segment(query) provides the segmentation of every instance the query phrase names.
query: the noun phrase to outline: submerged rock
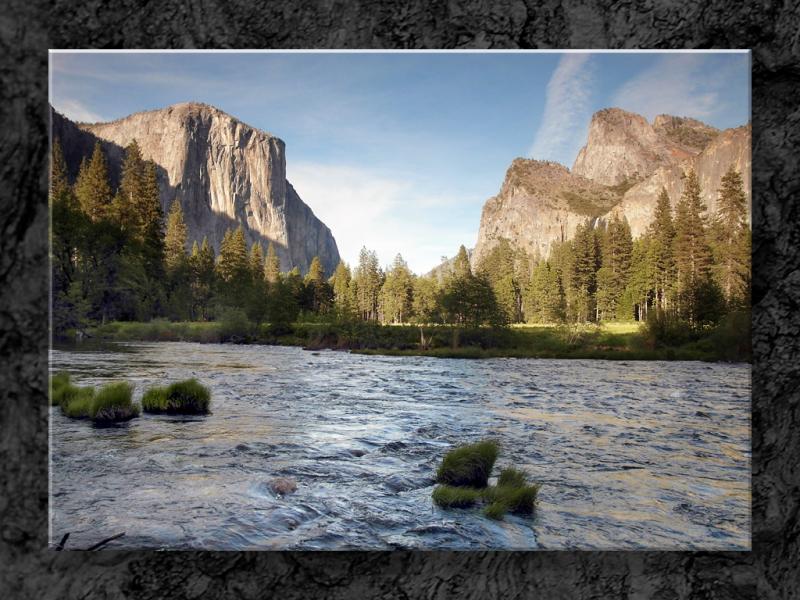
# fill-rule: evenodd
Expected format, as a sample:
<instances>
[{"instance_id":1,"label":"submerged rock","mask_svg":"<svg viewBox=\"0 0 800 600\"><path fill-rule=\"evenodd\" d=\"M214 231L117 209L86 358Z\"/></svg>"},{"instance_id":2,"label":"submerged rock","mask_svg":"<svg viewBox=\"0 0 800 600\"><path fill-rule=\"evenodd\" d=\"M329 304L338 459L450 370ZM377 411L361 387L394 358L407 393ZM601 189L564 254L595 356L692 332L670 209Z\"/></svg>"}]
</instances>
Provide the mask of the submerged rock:
<instances>
[{"instance_id":1,"label":"submerged rock","mask_svg":"<svg viewBox=\"0 0 800 600\"><path fill-rule=\"evenodd\" d=\"M269 482L270 489L277 495L286 495L295 492L297 488L296 482L294 479L283 477L278 477Z\"/></svg>"}]
</instances>

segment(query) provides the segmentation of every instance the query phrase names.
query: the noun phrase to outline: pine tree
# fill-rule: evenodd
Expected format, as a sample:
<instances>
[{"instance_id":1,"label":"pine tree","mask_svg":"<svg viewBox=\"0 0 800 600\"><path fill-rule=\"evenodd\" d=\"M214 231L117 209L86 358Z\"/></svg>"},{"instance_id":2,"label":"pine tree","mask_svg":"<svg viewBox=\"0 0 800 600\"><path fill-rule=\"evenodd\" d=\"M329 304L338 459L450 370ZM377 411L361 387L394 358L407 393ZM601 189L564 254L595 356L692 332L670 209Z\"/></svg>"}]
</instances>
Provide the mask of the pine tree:
<instances>
[{"instance_id":1,"label":"pine tree","mask_svg":"<svg viewBox=\"0 0 800 600\"><path fill-rule=\"evenodd\" d=\"M534 268L531 274L530 281L525 293L525 318L528 323L557 323L563 321L565 304L564 293L557 272L548 261L540 261Z\"/></svg>"},{"instance_id":2,"label":"pine tree","mask_svg":"<svg viewBox=\"0 0 800 600\"><path fill-rule=\"evenodd\" d=\"M599 251L597 239L591 223L587 222L576 227L576 232L571 244L573 253L571 280L571 302L572 318L580 322L587 321L594 317L595 310L594 303L596 288L596 275L599 265Z\"/></svg>"},{"instance_id":3,"label":"pine tree","mask_svg":"<svg viewBox=\"0 0 800 600\"><path fill-rule=\"evenodd\" d=\"M194 241L190 262L192 270L192 296L194 300L195 317L204 320L210 320L212 301L216 285L215 260L214 250L209 244L208 239L204 237L200 250Z\"/></svg>"},{"instance_id":4,"label":"pine tree","mask_svg":"<svg viewBox=\"0 0 800 600\"><path fill-rule=\"evenodd\" d=\"M322 267L321 262L318 256L314 256L309 266L308 274L307 272L305 279L306 282L321 283L324 281L324 272Z\"/></svg>"},{"instance_id":5,"label":"pine tree","mask_svg":"<svg viewBox=\"0 0 800 600\"><path fill-rule=\"evenodd\" d=\"M526 255L520 261L507 238L501 238L480 262L476 269L490 281L498 303L505 314L507 322L518 322L521 318L522 297L520 280L517 275L523 264L527 272ZM524 277L530 277L525 272Z\"/></svg>"},{"instance_id":6,"label":"pine tree","mask_svg":"<svg viewBox=\"0 0 800 600\"><path fill-rule=\"evenodd\" d=\"M295 267L288 271L282 279L284 286L293 300L294 304L299 311L303 306L303 304L306 299L306 292L303 278L298 267Z\"/></svg>"},{"instance_id":7,"label":"pine tree","mask_svg":"<svg viewBox=\"0 0 800 600\"><path fill-rule=\"evenodd\" d=\"M598 320L619 318L621 297L627 284L631 262L632 240L630 228L626 220L622 220L615 214L606 229L602 244L602 267L597 271L596 294L597 316Z\"/></svg>"},{"instance_id":8,"label":"pine tree","mask_svg":"<svg viewBox=\"0 0 800 600\"><path fill-rule=\"evenodd\" d=\"M69 329L82 329L86 322L86 317L91 307L86 301L79 275L80 261L85 245L85 236L89 225L86 215L81 211L72 188L69 183L66 164L60 143L55 139L52 146L49 195L51 206L51 228L53 323L54 334L59 335Z\"/></svg>"},{"instance_id":9,"label":"pine tree","mask_svg":"<svg viewBox=\"0 0 800 600\"><path fill-rule=\"evenodd\" d=\"M382 284L383 275L380 269L376 253L363 247L360 252L358 265L353 276L353 282L355 286L357 307L362 320L376 320L378 316L378 305L380 289Z\"/></svg>"},{"instance_id":10,"label":"pine tree","mask_svg":"<svg viewBox=\"0 0 800 600\"><path fill-rule=\"evenodd\" d=\"M264 279L270 284L276 284L280 279L280 261L276 253L273 242L270 242L268 246L264 268Z\"/></svg>"},{"instance_id":11,"label":"pine tree","mask_svg":"<svg viewBox=\"0 0 800 600\"><path fill-rule=\"evenodd\" d=\"M468 253L464 245L461 245L457 254L454 259L452 272L454 277L464 277L471 274L471 267Z\"/></svg>"},{"instance_id":12,"label":"pine tree","mask_svg":"<svg viewBox=\"0 0 800 600\"><path fill-rule=\"evenodd\" d=\"M384 322L395 323L402 323L408 321L411 316L413 303L413 275L401 255L397 254L392 266L387 272L380 294L380 304Z\"/></svg>"},{"instance_id":13,"label":"pine tree","mask_svg":"<svg viewBox=\"0 0 800 600\"><path fill-rule=\"evenodd\" d=\"M168 218L164 244L165 248L164 257L168 300L170 316L177 319L188 319L191 315L191 272L189 260L186 254L187 229L183 219L183 214L180 201L176 199L173 203Z\"/></svg>"},{"instance_id":14,"label":"pine tree","mask_svg":"<svg viewBox=\"0 0 800 600\"><path fill-rule=\"evenodd\" d=\"M654 292L656 306L662 310L668 310L671 306L671 293L674 286L675 276L675 266L673 251L675 232L670 201L666 189L662 188L657 201L654 218L649 228L651 242L649 248L650 252L649 259L652 264L654 279L652 285Z\"/></svg>"},{"instance_id":15,"label":"pine tree","mask_svg":"<svg viewBox=\"0 0 800 600\"><path fill-rule=\"evenodd\" d=\"M75 200L73 191L70 185L67 171L67 167L62 148L58 140L59 139L55 139L52 144L51 157L51 165L49 187L49 198L52 204L58 201L66 203L72 209L77 208L77 204Z\"/></svg>"},{"instance_id":16,"label":"pine tree","mask_svg":"<svg viewBox=\"0 0 800 600\"><path fill-rule=\"evenodd\" d=\"M713 226L713 230L716 278L727 302L732 307L749 305L751 236L747 220L748 213L747 198L741 176L732 165L721 180L717 214Z\"/></svg>"},{"instance_id":17,"label":"pine tree","mask_svg":"<svg viewBox=\"0 0 800 600\"><path fill-rule=\"evenodd\" d=\"M267 318L270 324L270 331L275 335L281 335L291 331L290 324L296 320L300 310L293 286L297 284L303 286L298 272L287 274L286 280L280 279L270 284L267 299Z\"/></svg>"},{"instance_id":18,"label":"pine tree","mask_svg":"<svg viewBox=\"0 0 800 600\"><path fill-rule=\"evenodd\" d=\"M230 306L241 306L243 298L247 296L250 286L250 274L249 261L243 228L241 224L235 231L227 230L222 241L216 269L218 275L222 299Z\"/></svg>"},{"instance_id":19,"label":"pine tree","mask_svg":"<svg viewBox=\"0 0 800 600\"><path fill-rule=\"evenodd\" d=\"M112 192L110 188L107 162L99 140L95 145L91 159L87 162L83 160L75 185L75 194L82 211L90 218L92 222L97 222L109 216L109 212L112 200Z\"/></svg>"},{"instance_id":20,"label":"pine tree","mask_svg":"<svg viewBox=\"0 0 800 600\"><path fill-rule=\"evenodd\" d=\"M153 161L145 161L143 171L143 187L139 207L139 235L143 241L156 255L163 251L162 238L162 232L164 217L160 200L160 193L157 180L157 167Z\"/></svg>"},{"instance_id":21,"label":"pine tree","mask_svg":"<svg viewBox=\"0 0 800 600\"><path fill-rule=\"evenodd\" d=\"M619 317L624 320L633 319L643 322L647 320L653 300L652 282L654 279L652 263L649 259L651 252L650 247L652 243L651 235L647 234L634 241L632 250L631 267L627 284L620 302Z\"/></svg>"},{"instance_id":22,"label":"pine tree","mask_svg":"<svg viewBox=\"0 0 800 600\"><path fill-rule=\"evenodd\" d=\"M164 242L165 250L165 264L168 275L184 267L186 263L186 256L187 228L184 221L182 208L179 200L175 199L173 203L168 216Z\"/></svg>"},{"instance_id":23,"label":"pine tree","mask_svg":"<svg viewBox=\"0 0 800 600\"><path fill-rule=\"evenodd\" d=\"M121 172L120 186L114 199L113 213L122 229L141 242L145 238L142 234L144 222L140 215L139 206L144 193L145 186L144 179L144 162L138 144L134 138L126 147Z\"/></svg>"},{"instance_id":24,"label":"pine tree","mask_svg":"<svg viewBox=\"0 0 800 600\"><path fill-rule=\"evenodd\" d=\"M259 242L254 242L251 247L248 262L249 274L248 288L247 296L241 300L249 320L255 323L259 323L263 321L266 316L268 303L267 294L267 283L263 276L264 272L264 262L262 246Z\"/></svg>"},{"instance_id":25,"label":"pine tree","mask_svg":"<svg viewBox=\"0 0 800 600\"><path fill-rule=\"evenodd\" d=\"M254 242L251 246L249 258L250 275L253 281L257 280L262 281L264 280L263 274L264 270L264 259L262 245L258 242Z\"/></svg>"},{"instance_id":26,"label":"pine tree","mask_svg":"<svg viewBox=\"0 0 800 600\"><path fill-rule=\"evenodd\" d=\"M350 268L341 260L329 282L333 290L334 305L336 312L336 316L341 320L348 320L356 315L356 302Z\"/></svg>"},{"instance_id":27,"label":"pine tree","mask_svg":"<svg viewBox=\"0 0 800 600\"><path fill-rule=\"evenodd\" d=\"M441 321L441 316L439 308L440 296L440 291L438 282L435 277L415 277L413 281L413 290L412 311L415 321L420 324L436 323Z\"/></svg>"},{"instance_id":28,"label":"pine tree","mask_svg":"<svg viewBox=\"0 0 800 600\"><path fill-rule=\"evenodd\" d=\"M327 313L330 309L333 302L333 290L325 278L325 274L318 256L314 256L309 266L309 269L304 280L306 300L304 304L310 310L316 313Z\"/></svg>"},{"instance_id":29,"label":"pine tree","mask_svg":"<svg viewBox=\"0 0 800 600\"><path fill-rule=\"evenodd\" d=\"M697 324L699 306L705 302L701 296L709 291L708 280L711 276L712 258L710 247L708 243L705 216L705 206L702 200L701 191L696 173L692 169L686 176L685 189L676 208L674 254L676 266L676 280L680 314L693 324Z\"/></svg>"}]
</instances>

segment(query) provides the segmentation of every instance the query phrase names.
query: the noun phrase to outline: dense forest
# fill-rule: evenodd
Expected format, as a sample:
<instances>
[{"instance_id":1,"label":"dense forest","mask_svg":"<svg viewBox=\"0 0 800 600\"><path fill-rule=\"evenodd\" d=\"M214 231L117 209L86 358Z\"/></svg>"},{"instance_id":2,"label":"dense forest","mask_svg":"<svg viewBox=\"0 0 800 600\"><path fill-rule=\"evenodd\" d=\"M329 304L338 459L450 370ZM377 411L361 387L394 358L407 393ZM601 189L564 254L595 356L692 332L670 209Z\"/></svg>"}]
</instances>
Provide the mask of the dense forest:
<instances>
[{"instance_id":1,"label":"dense forest","mask_svg":"<svg viewBox=\"0 0 800 600\"><path fill-rule=\"evenodd\" d=\"M747 198L740 174L732 169L723 177L716 215L707 214L696 173L687 172L684 191L673 212L665 189L657 199L655 217L646 235L633 241L627 221L617 218L580 225L573 239L555 245L547 259L528 255L502 239L474 269L463 245L451 264L434 275L416 276L398 253L392 265L381 269L376 253L363 248L356 266L340 263L334 273L325 273L316 257L304 277L297 268L283 273L273 245L247 247L243 227L227 232L217 252L206 240L189 240L179 197L173 200L168 215L162 213L154 163L144 160L135 140L126 147L120 183L115 191L110 184L107 160L98 142L91 157L83 161L75 181L70 183L62 150L57 140L53 143L51 168L53 329L56 336L108 321L148 321L152 319L207 321L238 313L254 323L270 323L274 328L297 321L359 320L383 323L414 323L501 327L513 323L570 323L669 318L692 330L712 326L727 314L748 309L750 301L750 235Z\"/></svg>"}]
</instances>

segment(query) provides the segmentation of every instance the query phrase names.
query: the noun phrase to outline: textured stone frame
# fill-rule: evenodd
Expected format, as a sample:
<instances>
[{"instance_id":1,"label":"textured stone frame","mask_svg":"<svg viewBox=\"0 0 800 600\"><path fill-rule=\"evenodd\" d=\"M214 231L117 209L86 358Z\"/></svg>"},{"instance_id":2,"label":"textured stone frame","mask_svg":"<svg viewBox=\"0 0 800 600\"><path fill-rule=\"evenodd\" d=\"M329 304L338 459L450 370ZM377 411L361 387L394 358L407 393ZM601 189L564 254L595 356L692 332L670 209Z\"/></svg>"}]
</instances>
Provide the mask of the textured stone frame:
<instances>
[{"instance_id":1,"label":"textured stone frame","mask_svg":"<svg viewBox=\"0 0 800 600\"><path fill-rule=\"evenodd\" d=\"M621 2L604 0L593 3L567 0L375 1L274 0L261 6L243 0L83 1L9 0L0 19L0 112L3 129L0 138L0 470L0 592L6 598L102 598L119 595L132 598L260 597L393 598L678 598L729 599L793 597L800 561L798 459L800 455L800 388L797 384L800 293L800 209L797 205L800 77L798 30L800 11L793 2L735 3L719 0ZM107 551L91 554L47 551L47 486L48 215L46 195L48 143L47 48L225 47L252 48L309 47L463 47L588 48L597 46L687 48L726 47L753 48L754 330L753 423L753 552L723 553L643 552L423 552L236 553Z\"/></svg>"}]
</instances>

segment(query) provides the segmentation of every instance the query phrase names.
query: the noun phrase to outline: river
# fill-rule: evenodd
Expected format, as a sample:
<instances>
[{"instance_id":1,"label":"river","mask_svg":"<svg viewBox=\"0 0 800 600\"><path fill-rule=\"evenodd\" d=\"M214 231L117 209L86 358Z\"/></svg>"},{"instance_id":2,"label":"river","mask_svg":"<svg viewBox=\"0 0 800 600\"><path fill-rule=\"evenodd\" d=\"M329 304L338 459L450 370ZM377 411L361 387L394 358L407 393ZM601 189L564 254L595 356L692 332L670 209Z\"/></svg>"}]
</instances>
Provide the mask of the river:
<instances>
[{"instance_id":1,"label":"river","mask_svg":"<svg viewBox=\"0 0 800 600\"><path fill-rule=\"evenodd\" d=\"M118 378L133 382L137 400L147 387L194 376L212 389L212 415L201 417L147 415L114 427L96 428L88 421L70 420L51 407L51 546L70 532L67 548L84 548L119 532L126 534L106 548L197 549L607 549L744 550L750 549L750 365L723 363L512 359L478 360L366 356L334 351L310 352L294 347L176 343L137 343L51 350L51 371L68 370L79 385L99 385ZM542 485L535 514L490 521L476 509L442 510L431 503L434 472L443 454L454 445L490 437L500 441L501 451L495 470L510 465L524 469ZM277 476L295 479L298 491L280 498L272 493L268 483Z\"/></svg>"}]
</instances>

